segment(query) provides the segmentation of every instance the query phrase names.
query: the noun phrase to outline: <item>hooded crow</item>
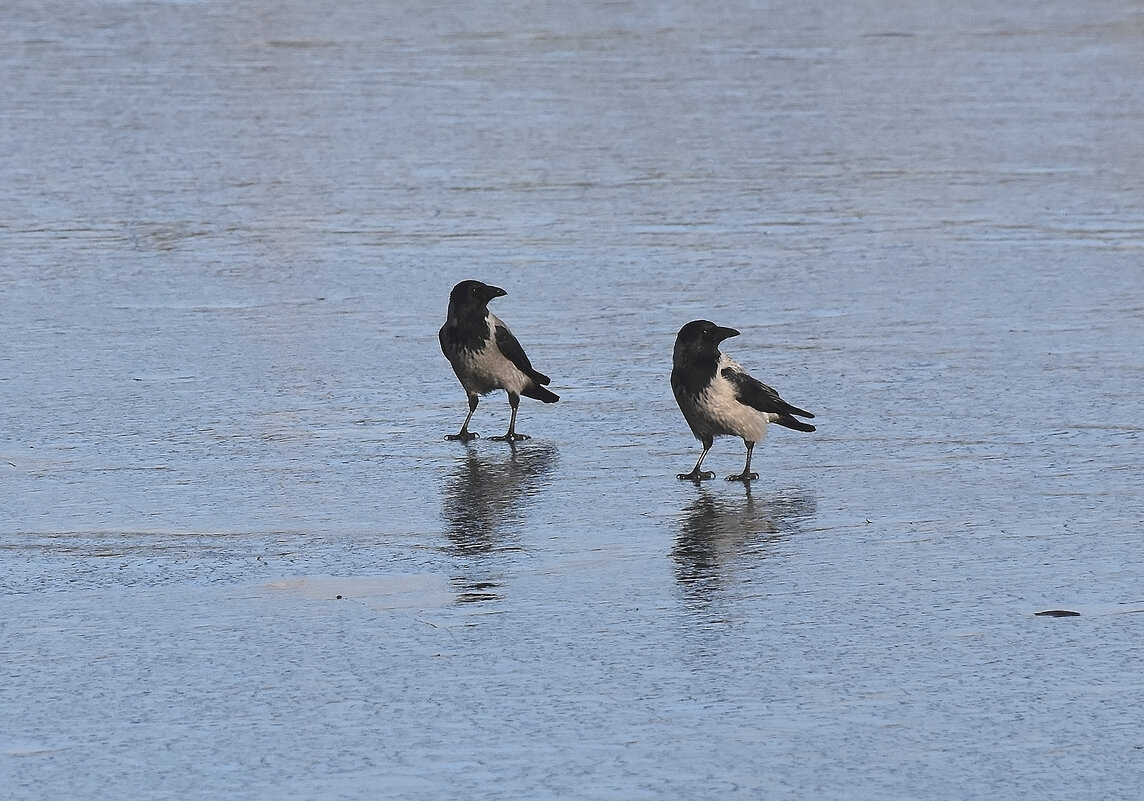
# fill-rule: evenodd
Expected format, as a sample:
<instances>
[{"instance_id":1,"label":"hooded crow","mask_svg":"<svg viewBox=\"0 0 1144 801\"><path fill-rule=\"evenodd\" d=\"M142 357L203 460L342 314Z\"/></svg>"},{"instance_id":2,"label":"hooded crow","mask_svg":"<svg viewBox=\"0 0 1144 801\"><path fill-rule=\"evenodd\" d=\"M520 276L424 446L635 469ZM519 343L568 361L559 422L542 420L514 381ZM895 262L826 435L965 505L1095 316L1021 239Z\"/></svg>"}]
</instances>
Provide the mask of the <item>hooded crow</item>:
<instances>
[{"instance_id":1,"label":"hooded crow","mask_svg":"<svg viewBox=\"0 0 1144 801\"><path fill-rule=\"evenodd\" d=\"M741 474L728 476L726 480L749 481L759 477L750 470L753 447L763 439L768 423L774 423L800 431L813 432L816 427L796 419L794 415L813 418L813 414L783 401L775 390L752 377L739 364L719 351L719 342L739 334L738 330L718 326L706 320L695 320L680 328L674 347L671 385L678 404L695 437L702 443L703 450L691 473L678 474L678 478L698 481L714 478L714 473L701 471L701 465L712 445L715 436L730 435L742 437L746 446L746 464Z\"/></svg>"},{"instance_id":2,"label":"hooded crow","mask_svg":"<svg viewBox=\"0 0 1144 801\"><path fill-rule=\"evenodd\" d=\"M520 395L551 404L560 398L542 385L550 384L550 379L533 368L521 345L505 324L488 310L487 302L508 293L503 289L473 280L466 280L457 284L451 291L447 319L439 333L440 346L468 396L469 411L458 434L445 436L449 440L470 441L480 435L467 429L481 396L502 388L507 392L512 413L507 433L491 439L513 442L528 439L527 435L515 433L515 425Z\"/></svg>"}]
</instances>

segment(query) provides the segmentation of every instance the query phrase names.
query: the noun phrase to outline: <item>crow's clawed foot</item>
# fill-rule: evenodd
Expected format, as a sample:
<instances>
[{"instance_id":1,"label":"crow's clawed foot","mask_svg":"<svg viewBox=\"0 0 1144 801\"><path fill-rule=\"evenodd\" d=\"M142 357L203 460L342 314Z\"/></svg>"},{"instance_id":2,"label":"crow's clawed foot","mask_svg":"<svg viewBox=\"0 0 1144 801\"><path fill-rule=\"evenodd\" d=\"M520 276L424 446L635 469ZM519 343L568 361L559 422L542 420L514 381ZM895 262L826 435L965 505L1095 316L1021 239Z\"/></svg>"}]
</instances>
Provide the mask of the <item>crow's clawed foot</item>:
<instances>
[{"instance_id":1,"label":"crow's clawed foot","mask_svg":"<svg viewBox=\"0 0 1144 801\"><path fill-rule=\"evenodd\" d=\"M445 440L452 441L469 442L480 437L479 433L476 432L462 431L457 434L449 435L445 435Z\"/></svg>"},{"instance_id":2,"label":"crow's clawed foot","mask_svg":"<svg viewBox=\"0 0 1144 801\"><path fill-rule=\"evenodd\" d=\"M754 472L743 472L743 473L727 476L725 480L729 481L748 482L759 478L758 474Z\"/></svg>"},{"instance_id":3,"label":"crow's clawed foot","mask_svg":"<svg viewBox=\"0 0 1144 801\"><path fill-rule=\"evenodd\" d=\"M696 482L713 479L715 478L714 472L706 471L693 470L689 473L676 474L679 480L688 480Z\"/></svg>"},{"instance_id":4,"label":"crow's clawed foot","mask_svg":"<svg viewBox=\"0 0 1144 801\"><path fill-rule=\"evenodd\" d=\"M497 441L503 441L513 443L530 439L532 438L528 435L516 433L511 433L500 436L494 436L489 438L490 440Z\"/></svg>"}]
</instances>

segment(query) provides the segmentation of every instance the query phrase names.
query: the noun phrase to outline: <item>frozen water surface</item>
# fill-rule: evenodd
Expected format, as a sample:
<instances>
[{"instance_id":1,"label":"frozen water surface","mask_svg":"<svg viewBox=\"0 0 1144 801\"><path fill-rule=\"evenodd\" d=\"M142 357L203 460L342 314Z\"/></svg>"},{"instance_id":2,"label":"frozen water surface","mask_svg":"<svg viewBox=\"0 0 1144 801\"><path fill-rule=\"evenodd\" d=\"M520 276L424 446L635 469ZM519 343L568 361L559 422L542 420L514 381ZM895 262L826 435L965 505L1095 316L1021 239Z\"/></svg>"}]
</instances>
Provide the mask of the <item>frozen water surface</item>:
<instances>
[{"instance_id":1,"label":"frozen water surface","mask_svg":"<svg viewBox=\"0 0 1144 801\"><path fill-rule=\"evenodd\" d=\"M1143 608L1144 386L1144 11L1128 0L905 3L453 3L12 0L0 28L0 293L4 302L0 355L0 797L15 799L505 798L1137 799L1144 784ZM742 330L725 349L817 419L813 436L777 429L756 453L754 486L676 481L699 454L666 384L674 331L697 316ZM522 444L444 442L465 414L464 396L435 343L450 285L473 276L509 289L496 303L563 401L521 405ZM705 465L724 476L742 467L742 443L721 439ZM490 396L472 425L488 437L507 426L507 403Z\"/></svg>"}]
</instances>

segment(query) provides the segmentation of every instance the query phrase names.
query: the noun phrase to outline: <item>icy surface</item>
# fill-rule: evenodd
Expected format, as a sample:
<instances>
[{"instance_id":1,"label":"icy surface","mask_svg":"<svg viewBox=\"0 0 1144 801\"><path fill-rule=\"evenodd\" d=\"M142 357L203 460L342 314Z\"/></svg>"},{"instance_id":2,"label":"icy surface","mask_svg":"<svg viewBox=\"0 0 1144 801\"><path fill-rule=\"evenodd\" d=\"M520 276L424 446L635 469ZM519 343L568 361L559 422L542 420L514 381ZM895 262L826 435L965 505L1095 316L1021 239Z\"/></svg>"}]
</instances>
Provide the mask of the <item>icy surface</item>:
<instances>
[{"instance_id":1,"label":"icy surface","mask_svg":"<svg viewBox=\"0 0 1144 801\"><path fill-rule=\"evenodd\" d=\"M0 30L0 320L0 797L7 799L950 799L1137 799L1144 782L1144 587L1140 558L1144 519L1144 12L1129 0L905 3L403 2L10 1ZM674 331L697 316L742 330L725 349L790 401L817 413L815 435L775 429L755 454L756 484L677 482L699 454L666 383ZM508 289L494 304L563 399L553 406L521 402L522 444L444 442L465 416L465 398L435 343L450 286L472 276ZM472 424L488 438L508 425L504 396L486 398ZM743 444L720 439L704 466L724 476L742 468Z\"/></svg>"}]
</instances>

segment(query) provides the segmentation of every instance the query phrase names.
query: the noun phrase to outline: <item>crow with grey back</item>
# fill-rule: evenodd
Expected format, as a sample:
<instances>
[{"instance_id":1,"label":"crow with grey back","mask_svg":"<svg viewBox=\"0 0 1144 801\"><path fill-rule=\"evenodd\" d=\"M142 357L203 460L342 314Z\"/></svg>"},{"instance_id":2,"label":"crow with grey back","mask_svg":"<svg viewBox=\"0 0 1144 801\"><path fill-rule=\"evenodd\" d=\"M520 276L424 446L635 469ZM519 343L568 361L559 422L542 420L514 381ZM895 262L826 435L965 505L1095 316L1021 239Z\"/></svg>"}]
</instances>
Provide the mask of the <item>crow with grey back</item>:
<instances>
[{"instance_id":1,"label":"crow with grey back","mask_svg":"<svg viewBox=\"0 0 1144 801\"><path fill-rule=\"evenodd\" d=\"M739 334L735 329L718 326L707 320L695 320L680 328L674 347L671 386L682 413L696 438L703 444L702 453L691 472L677 475L679 479L698 481L714 478L714 473L701 471L701 466L716 436L729 435L741 437L746 445L746 464L741 474L728 476L727 480L748 482L759 477L750 470L753 447L762 440L769 422L803 432L815 431L815 426L799 420L795 416L811 418L815 415L783 401L775 390L749 375L742 366L718 350L721 341Z\"/></svg>"},{"instance_id":2,"label":"crow with grey back","mask_svg":"<svg viewBox=\"0 0 1144 801\"><path fill-rule=\"evenodd\" d=\"M468 396L469 411L459 432L445 439L467 442L480 435L467 429L481 396L499 389L506 391L511 409L509 428L506 434L491 439L514 442L530 438L514 431L520 397L525 396L547 403L554 403L560 398L545 387L551 379L533 368L521 345L505 324L487 309L488 301L508 294L504 289L473 280L457 283L450 295L447 320L438 333L441 347Z\"/></svg>"}]
</instances>

